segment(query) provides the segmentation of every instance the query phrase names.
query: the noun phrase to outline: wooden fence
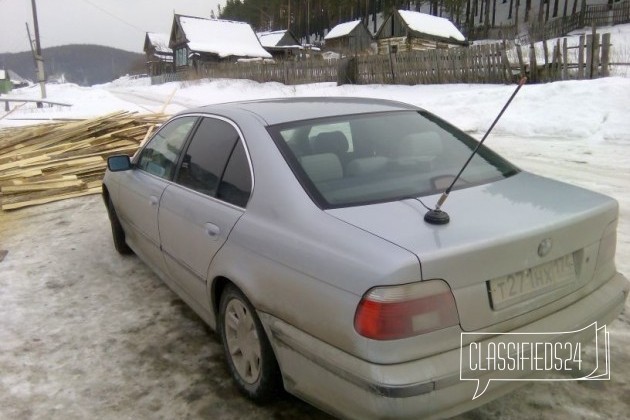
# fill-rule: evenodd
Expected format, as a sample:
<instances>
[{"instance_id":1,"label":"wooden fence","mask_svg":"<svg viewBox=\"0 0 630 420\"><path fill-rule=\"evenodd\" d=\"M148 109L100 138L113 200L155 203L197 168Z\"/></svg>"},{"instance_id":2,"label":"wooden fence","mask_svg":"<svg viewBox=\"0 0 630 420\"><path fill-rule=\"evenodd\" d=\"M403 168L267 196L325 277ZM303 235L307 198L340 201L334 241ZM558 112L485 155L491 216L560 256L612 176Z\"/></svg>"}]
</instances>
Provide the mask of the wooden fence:
<instances>
[{"instance_id":1,"label":"wooden fence","mask_svg":"<svg viewBox=\"0 0 630 420\"><path fill-rule=\"evenodd\" d=\"M474 46L463 48L441 49L385 55L358 57L358 73L356 79L358 84L406 84L411 85L420 84L465 83L508 83L512 81L512 74L505 50L500 44L489 44L491 45Z\"/></svg>"},{"instance_id":2,"label":"wooden fence","mask_svg":"<svg viewBox=\"0 0 630 420\"><path fill-rule=\"evenodd\" d=\"M278 61L274 63L256 62L234 63L222 63L205 66L199 70L199 74L203 77L216 78L243 78L261 82L268 82L273 81L290 85L306 83L313 83L337 81L337 65L335 61L309 59L300 61Z\"/></svg>"},{"instance_id":3,"label":"wooden fence","mask_svg":"<svg viewBox=\"0 0 630 420\"><path fill-rule=\"evenodd\" d=\"M613 4L612 10L613 14L612 20L612 24L621 24L630 22L630 1L626 1L622 2Z\"/></svg>"},{"instance_id":4,"label":"wooden fence","mask_svg":"<svg viewBox=\"0 0 630 420\"><path fill-rule=\"evenodd\" d=\"M560 80L579 79L591 79L609 76L611 37L609 32L601 36L593 30L591 35L580 35L578 45L569 45L567 38L550 43L546 40L542 41L542 50L536 48L534 44L530 44L528 54L528 60L524 59L524 55L521 46L517 44L514 48L517 56L517 62L511 67L521 75L528 75L530 82L548 82Z\"/></svg>"},{"instance_id":5,"label":"wooden fence","mask_svg":"<svg viewBox=\"0 0 630 420\"><path fill-rule=\"evenodd\" d=\"M481 26L476 27L468 31L467 37L471 40L486 39L515 39L519 44L524 45L548 39L561 37L566 35L570 32L588 26L600 27L626 23L630 23L630 0L609 4L598 5L589 5L583 4L581 10L572 15L555 18L543 23L532 21L520 25L528 25L527 30L522 35L517 35L518 29L516 25L511 25L488 28Z\"/></svg>"},{"instance_id":6,"label":"wooden fence","mask_svg":"<svg viewBox=\"0 0 630 420\"><path fill-rule=\"evenodd\" d=\"M252 62L238 63L215 63L193 70L153 77L152 84L178 80L182 81L209 78L249 79L260 82L278 82L290 85L306 83L331 82L361 84L409 84L478 83L511 83L523 76L528 76L531 82L546 82L560 80L604 77L609 75L611 41L609 33L602 36L594 31L591 35L580 37L578 45L569 45L567 38L550 45L548 41L523 47L513 43L501 43L446 49L438 49L353 57L349 59L339 60L312 59L300 61Z\"/></svg>"}]
</instances>

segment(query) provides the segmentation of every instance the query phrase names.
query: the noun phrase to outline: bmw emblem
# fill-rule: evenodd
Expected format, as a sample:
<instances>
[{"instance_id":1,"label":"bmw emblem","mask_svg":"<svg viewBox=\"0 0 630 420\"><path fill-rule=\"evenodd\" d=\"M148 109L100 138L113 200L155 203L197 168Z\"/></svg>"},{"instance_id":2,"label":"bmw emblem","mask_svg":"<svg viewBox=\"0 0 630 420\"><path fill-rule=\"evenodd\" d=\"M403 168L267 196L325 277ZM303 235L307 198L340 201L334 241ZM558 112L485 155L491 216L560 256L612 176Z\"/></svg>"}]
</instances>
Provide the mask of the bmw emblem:
<instances>
[{"instance_id":1,"label":"bmw emblem","mask_svg":"<svg viewBox=\"0 0 630 420\"><path fill-rule=\"evenodd\" d=\"M552 247L552 240L549 238L545 238L547 239L542 240L539 245L538 247L538 251L537 251L539 256L542 257L546 256L550 251Z\"/></svg>"}]
</instances>

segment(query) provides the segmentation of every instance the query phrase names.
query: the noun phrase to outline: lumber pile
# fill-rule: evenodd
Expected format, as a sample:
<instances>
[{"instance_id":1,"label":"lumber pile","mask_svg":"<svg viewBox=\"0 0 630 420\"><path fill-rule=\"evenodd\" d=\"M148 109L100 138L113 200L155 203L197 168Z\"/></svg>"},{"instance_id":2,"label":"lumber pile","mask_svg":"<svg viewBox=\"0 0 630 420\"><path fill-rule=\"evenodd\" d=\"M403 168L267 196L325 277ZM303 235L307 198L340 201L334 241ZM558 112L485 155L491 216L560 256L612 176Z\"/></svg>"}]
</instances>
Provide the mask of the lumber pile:
<instances>
[{"instance_id":1,"label":"lumber pile","mask_svg":"<svg viewBox=\"0 0 630 420\"><path fill-rule=\"evenodd\" d=\"M68 122L58 122L32 126L0 129L0 204L2 210L11 210L84 195L100 193L107 157L117 154L133 154L152 127L164 121L166 116L159 114L143 116L127 112L118 112L92 119Z\"/></svg>"}]
</instances>

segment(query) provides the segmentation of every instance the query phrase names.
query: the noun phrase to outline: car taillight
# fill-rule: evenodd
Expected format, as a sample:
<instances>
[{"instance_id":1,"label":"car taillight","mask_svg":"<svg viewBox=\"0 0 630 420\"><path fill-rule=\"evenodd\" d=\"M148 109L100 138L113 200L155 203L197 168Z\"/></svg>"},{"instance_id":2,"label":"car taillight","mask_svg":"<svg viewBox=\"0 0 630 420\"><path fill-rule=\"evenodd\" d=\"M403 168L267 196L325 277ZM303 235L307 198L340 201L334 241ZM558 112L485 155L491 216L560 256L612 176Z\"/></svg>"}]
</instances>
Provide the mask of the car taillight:
<instances>
[{"instance_id":1,"label":"car taillight","mask_svg":"<svg viewBox=\"0 0 630 420\"><path fill-rule=\"evenodd\" d=\"M356 331L363 336L377 340L389 340L405 338L441 329L459 324L459 320L453 295L448 285L443 280L431 280L397 286L379 287L371 289L364 295L359 304L355 315L354 324Z\"/></svg>"}]
</instances>

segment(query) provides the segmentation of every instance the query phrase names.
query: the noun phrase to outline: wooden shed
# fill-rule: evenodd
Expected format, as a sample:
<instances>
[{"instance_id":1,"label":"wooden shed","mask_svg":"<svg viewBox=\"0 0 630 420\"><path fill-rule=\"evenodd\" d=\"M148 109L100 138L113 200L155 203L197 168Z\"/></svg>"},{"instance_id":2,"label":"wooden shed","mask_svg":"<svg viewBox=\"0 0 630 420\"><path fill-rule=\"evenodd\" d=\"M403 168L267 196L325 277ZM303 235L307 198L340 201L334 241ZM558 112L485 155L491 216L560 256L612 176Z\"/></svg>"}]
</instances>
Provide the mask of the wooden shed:
<instances>
[{"instance_id":1,"label":"wooden shed","mask_svg":"<svg viewBox=\"0 0 630 420\"><path fill-rule=\"evenodd\" d=\"M146 57L147 72L151 76L156 76L165 73L173 72L173 52L169 45L169 35L167 34L155 33L147 32L145 37L144 50Z\"/></svg>"},{"instance_id":2,"label":"wooden shed","mask_svg":"<svg viewBox=\"0 0 630 420\"><path fill-rule=\"evenodd\" d=\"M291 31L287 30L277 30L279 31L258 32L256 34L259 39L262 46L268 52L275 58L286 58L296 56L300 54L302 47L300 43Z\"/></svg>"},{"instance_id":3,"label":"wooden shed","mask_svg":"<svg viewBox=\"0 0 630 420\"><path fill-rule=\"evenodd\" d=\"M364 23L360 20L342 23L336 26L324 37L326 50L344 53L354 53L363 52L371 48L372 41L372 36Z\"/></svg>"},{"instance_id":4,"label":"wooden shed","mask_svg":"<svg viewBox=\"0 0 630 420\"><path fill-rule=\"evenodd\" d=\"M173 50L175 70L192 67L196 68L201 65L221 61L236 61L240 58L272 58L271 54L265 51L252 28L248 23L215 19L207 19L198 17L175 14L169 41L169 47Z\"/></svg>"},{"instance_id":5,"label":"wooden shed","mask_svg":"<svg viewBox=\"0 0 630 420\"><path fill-rule=\"evenodd\" d=\"M394 53L401 51L423 50L441 48L447 48L455 46L467 46L468 44L464 36L450 20L432 15L406 10L395 10L383 23L376 35L379 54Z\"/></svg>"}]
</instances>

